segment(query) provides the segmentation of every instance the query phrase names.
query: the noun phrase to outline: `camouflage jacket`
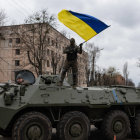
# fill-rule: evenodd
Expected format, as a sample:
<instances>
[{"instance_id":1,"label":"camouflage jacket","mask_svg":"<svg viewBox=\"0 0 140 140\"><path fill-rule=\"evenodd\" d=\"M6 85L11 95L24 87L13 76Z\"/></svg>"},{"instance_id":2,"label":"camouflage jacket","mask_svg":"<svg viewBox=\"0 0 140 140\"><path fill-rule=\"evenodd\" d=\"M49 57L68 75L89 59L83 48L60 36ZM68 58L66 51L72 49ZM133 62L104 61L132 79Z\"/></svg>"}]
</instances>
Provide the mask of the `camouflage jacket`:
<instances>
[{"instance_id":1,"label":"camouflage jacket","mask_svg":"<svg viewBox=\"0 0 140 140\"><path fill-rule=\"evenodd\" d=\"M82 46L79 47L75 45L76 46L69 46L64 49L63 53L66 54L67 54L67 61L72 61L77 60L77 53L81 54L82 52Z\"/></svg>"}]
</instances>

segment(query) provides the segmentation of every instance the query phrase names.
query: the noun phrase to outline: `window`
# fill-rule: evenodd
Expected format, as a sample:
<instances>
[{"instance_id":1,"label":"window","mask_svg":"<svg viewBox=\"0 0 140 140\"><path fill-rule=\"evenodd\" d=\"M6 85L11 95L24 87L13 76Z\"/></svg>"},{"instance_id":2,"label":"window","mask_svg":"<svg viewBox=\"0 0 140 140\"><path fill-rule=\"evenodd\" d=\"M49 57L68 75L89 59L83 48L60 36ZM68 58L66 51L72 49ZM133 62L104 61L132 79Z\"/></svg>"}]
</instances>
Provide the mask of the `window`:
<instances>
[{"instance_id":1,"label":"window","mask_svg":"<svg viewBox=\"0 0 140 140\"><path fill-rule=\"evenodd\" d=\"M50 55L50 52L48 48L47 51L47 55Z\"/></svg>"},{"instance_id":2,"label":"window","mask_svg":"<svg viewBox=\"0 0 140 140\"><path fill-rule=\"evenodd\" d=\"M50 67L50 63L48 59L47 62L47 67Z\"/></svg>"},{"instance_id":3,"label":"window","mask_svg":"<svg viewBox=\"0 0 140 140\"><path fill-rule=\"evenodd\" d=\"M52 50L51 53L52 57L54 54L54 52Z\"/></svg>"},{"instance_id":4,"label":"window","mask_svg":"<svg viewBox=\"0 0 140 140\"><path fill-rule=\"evenodd\" d=\"M50 38L48 38L48 44L50 44Z\"/></svg>"},{"instance_id":5,"label":"window","mask_svg":"<svg viewBox=\"0 0 140 140\"><path fill-rule=\"evenodd\" d=\"M51 67L53 67L53 60L51 63Z\"/></svg>"},{"instance_id":6,"label":"window","mask_svg":"<svg viewBox=\"0 0 140 140\"><path fill-rule=\"evenodd\" d=\"M10 38L9 41L9 43L12 43L12 38Z\"/></svg>"},{"instance_id":7,"label":"window","mask_svg":"<svg viewBox=\"0 0 140 140\"><path fill-rule=\"evenodd\" d=\"M19 66L20 64L20 60L15 60L15 66Z\"/></svg>"},{"instance_id":8,"label":"window","mask_svg":"<svg viewBox=\"0 0 140 140\"><path fill-rule=\"evenodd\" d=\"M16 38L16 43L19 44L20 42L20 38Z\"/></svg>"},{"instance_id":9,"label":"window","mask_svg":"<svg viewBox=\"0 0 140 140\"><path fill-rule=\"evenodd\" d=\"M20 49L16 49L15 51L16 55L20 55Z\"/></svg>"},{"instance_id":10,"label":"window","mask_svg":"<svg viewBox=\"0 0 140 140\"><path fill-rule=\"evenodd\" d=\"M54 41L52 39L52 45L54 45Z\"/></svg>"}]
</instances>

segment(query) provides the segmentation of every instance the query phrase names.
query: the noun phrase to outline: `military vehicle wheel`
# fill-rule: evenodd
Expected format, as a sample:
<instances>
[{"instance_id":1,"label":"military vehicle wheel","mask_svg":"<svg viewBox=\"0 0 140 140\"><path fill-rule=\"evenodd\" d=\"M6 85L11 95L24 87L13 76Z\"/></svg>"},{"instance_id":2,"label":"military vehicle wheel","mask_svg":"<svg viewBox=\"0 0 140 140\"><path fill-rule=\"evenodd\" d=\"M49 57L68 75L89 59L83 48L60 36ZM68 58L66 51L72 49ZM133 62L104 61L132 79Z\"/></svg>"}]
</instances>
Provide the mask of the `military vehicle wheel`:
<instances>
[{"instance_id":1,"label":"military vehicle wheel","mask_svg":"<svg viewBox=\"0 0 140 140\"><path fill-rule=\"evenodd\" d=\"M128 117L125 112L118 110L114 110L116 111L112 111L108 113L103 121L102 126L102 130L103 134L107 139L112 140L114 136L115 134L117 138L119 140L124 140L127 135L129 134L130 130L130 122Z\"/></svg>"},{"instance_id":2,"label":"military vehicle wheel","mask_svg":"<svg viewBox=\"0 0 140 140\"><path fill-rule=\"evenodd\" d=\"M133 128L134 132L133 130L134 134L134 135L136 138L140 138L140 113L136 114L136 116L134 122L134 127L133 125L134 129Z\"/></svg>"},{"instance_id":3,"label":"military vehicle wheel","mask_svg":"<svg viewBox=\"0 0 140 140\"><path fill-rule=\"evenodd\" d=\"M88 140L88 138L90 131L90 124L89 120L86 115L80 112L76 111L72 112L70 112L65 114L60 122L59 122L57 130L58 132L58 136L60 140Z\"/></svg>"},{"instance_id":4,"label":"military vehicle wheel","mask_svg":"<svg viewBox=\"0 0 140 140\"><path fill-rule=\"evenodd\" d=\"M37 112L30 112L23 115L18 119L13 128L12 137L13 140L51 140L52 130L51 122L50 121L44 114Z\"/></svg>"}]
</instances>

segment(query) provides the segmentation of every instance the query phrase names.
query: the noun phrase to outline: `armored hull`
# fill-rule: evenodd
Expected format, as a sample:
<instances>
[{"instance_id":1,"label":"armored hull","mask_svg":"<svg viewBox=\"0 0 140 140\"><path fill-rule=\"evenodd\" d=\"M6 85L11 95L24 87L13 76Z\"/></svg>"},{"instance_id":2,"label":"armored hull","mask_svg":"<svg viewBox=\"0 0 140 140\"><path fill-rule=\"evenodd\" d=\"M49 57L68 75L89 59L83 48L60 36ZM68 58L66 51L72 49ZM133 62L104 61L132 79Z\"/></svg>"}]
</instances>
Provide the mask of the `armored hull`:
<instances>
[{"instance_id":1,"label":"armored hull","mask_svg":"<svg viewBox=\"0 0 140 140\"><path fill-rule=\"evenodd\" d=\"M58 86L59 76L54 75L54 76L43 75L38 77L35 83L31 84L24 84L20 85L16 84L11 84L1 85L0 104L0 133L3 135L12 135L13 140L26 140L34 139L43 140L51 140L52 127L55 127L57 129L57 133L60 140L85 140L89 138L90 132L90 124L94 124L99 129L101 129L104 136L108 139L112 139L115 135L119 140L125 138L130 132L131 129L135 137L140 138L140 97L140 90L133 87L116 86L108 87L88 87L86 88L78 87L74 89L65 82L63 86Z\"/></svg>"}]
</instances>

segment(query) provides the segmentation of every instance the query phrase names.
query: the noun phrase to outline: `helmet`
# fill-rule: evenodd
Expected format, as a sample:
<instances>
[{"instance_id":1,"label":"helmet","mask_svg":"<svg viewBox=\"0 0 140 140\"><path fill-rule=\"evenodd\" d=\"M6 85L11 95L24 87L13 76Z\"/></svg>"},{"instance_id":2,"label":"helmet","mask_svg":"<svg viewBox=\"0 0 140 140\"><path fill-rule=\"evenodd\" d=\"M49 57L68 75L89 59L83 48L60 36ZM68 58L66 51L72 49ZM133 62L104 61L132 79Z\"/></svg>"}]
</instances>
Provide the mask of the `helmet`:
<instances>
[{"instance_id":1,"label":"helmet","mask_svg":"<svg viewBox=\"0 0 140 140\"><path fill-rule=\"evenodd\" d=\"M20 74L18 74L16 78L17 79L23 79L23 76Z\"/></svg>"},{"instance_id":2,"label":"helmet","mask_svg":"<svg viewBox=\"0 0 140 140\"><path fill-rule=\"evenodd\" d=\"M75 44L75 39L73 38L71 38L70 41L71 44Z\"/></svg>"}]
</instances>

